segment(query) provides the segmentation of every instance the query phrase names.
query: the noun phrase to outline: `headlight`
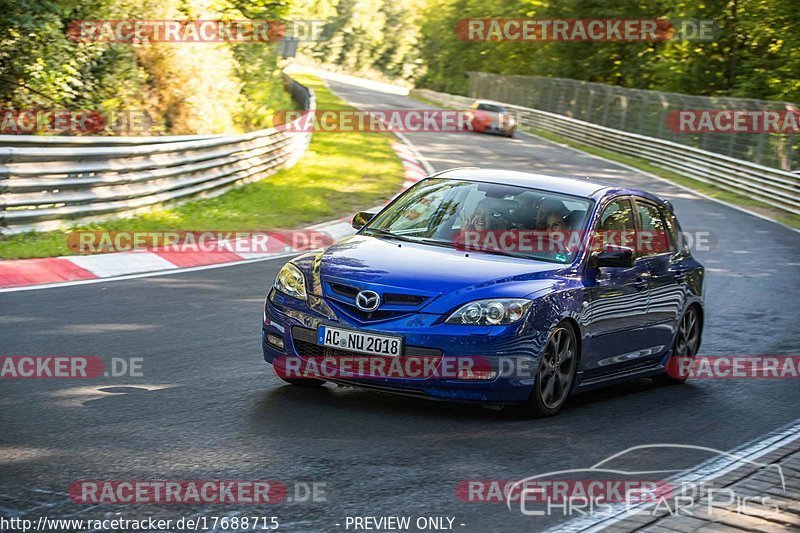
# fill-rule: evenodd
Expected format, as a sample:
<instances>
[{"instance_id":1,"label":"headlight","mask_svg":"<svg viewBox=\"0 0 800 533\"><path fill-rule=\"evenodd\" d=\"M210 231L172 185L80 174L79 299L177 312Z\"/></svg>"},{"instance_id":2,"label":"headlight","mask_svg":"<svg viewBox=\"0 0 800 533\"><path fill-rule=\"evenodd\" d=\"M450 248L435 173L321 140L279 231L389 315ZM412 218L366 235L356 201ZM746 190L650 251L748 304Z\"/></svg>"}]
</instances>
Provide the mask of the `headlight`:
<instances>
[{"instance_id":1,"label":"headlight","mask_svg":"<svg viewBox=\"0 0 800 533\"><path fill-rule=\"evenodd\" d=\"M276 277L274 284L275 289L285 294L301 300L306 300L307 296L304 277L303 273L294 265L290 263L286 263L279 272Z\"/></svg>"},{"instance_id":2,"label":"headlight","mask_svg":"<svg viewBox=\"0 0 800 533\"><path fill-rule=\"evenodd\" d=\"M487 299L474 301L464 305L448 317L445 323L468 325L503 325L510 324L520 321L532 303L529 299Z\"/></svg>"}]
</instances>

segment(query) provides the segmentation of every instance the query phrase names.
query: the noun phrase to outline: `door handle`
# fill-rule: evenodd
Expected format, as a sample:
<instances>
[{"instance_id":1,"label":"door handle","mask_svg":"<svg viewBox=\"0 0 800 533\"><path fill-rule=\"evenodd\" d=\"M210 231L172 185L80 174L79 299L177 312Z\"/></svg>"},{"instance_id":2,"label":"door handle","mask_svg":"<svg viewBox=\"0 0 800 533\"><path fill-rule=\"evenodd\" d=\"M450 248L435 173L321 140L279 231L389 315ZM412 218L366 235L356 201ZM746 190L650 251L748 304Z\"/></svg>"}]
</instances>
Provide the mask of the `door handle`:
<instances>
[{"instance_id":1,"label":"door handle","mask_svg":"<svg viewBox=\"0 0 800 533\"><path fill-rule=\"evenodd\" d=\"M649 282L650 274L640 274L636 279L633 285L636 289L640 290L644 289L648 286Z\"/></svg>"}]
</instances>

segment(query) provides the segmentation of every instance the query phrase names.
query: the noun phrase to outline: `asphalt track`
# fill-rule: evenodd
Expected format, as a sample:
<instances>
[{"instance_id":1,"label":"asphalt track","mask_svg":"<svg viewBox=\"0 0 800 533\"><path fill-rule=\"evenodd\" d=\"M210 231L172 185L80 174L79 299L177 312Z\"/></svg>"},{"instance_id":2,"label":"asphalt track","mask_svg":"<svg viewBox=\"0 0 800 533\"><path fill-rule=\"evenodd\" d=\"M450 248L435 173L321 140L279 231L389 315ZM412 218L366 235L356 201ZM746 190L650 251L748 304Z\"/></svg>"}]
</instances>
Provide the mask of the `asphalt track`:
<instances>
[{"instance_id":1,"label":"asphalt track","mask_svg":"<svg viewBox=\"0 0 800 533\"><path fill-rule=\"evenodd\" d=\"M210 270L0 295L0 355L94 355L106 359L143 357L143 376L89 380L0 380L0 512L3 516L106 517L262 515L279 517L282 531L343 531L346 516L451 516L458 531L540 530L564 520L564 516L526 517L499 504L461 503L454 490L465 479L517 479L558 469L586 467L630 446L654 443L694 444L728 451L791 422L800 416L800 388L795 380L698 380L679 387L659 387L646 380L574 397L560 416L544 420L518 420L481 408L410 399L330 386L315 391L283 385L261 358L259 328L263 298L283 259ZM471 165L594 178L648 189L671 199L686 231L710 231L714 250L695 253L707 268L707 314L703 355L794 354L798 352L800 237L798 233L614 165L532 137L505 138L467 133L416 133L407 136L437 169ZM70 484L80 479L270 479L326 483L326 502L289 502L268 506L94 506L73 504L65 495ZM337 93L359 106L388 109L416 109L428 107L408 98L332 82ZM629 460L639 465L686 469L709 457L665 452Z\"/></svg>"}]
</instances>

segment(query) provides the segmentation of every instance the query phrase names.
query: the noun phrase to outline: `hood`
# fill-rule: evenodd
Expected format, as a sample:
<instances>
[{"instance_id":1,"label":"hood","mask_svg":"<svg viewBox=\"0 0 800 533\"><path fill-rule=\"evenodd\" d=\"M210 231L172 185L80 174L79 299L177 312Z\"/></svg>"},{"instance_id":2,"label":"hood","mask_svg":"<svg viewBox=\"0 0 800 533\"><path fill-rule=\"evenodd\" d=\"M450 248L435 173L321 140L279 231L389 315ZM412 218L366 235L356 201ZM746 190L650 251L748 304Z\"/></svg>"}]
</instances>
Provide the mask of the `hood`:
<instances>
[{"instance_id":1,"label":"hood","mask_svg":"<svg viewBox=\"0 0 800 533\"><path fill-rule=\"evenodd\" d=\"M443 313L462 303L475 299L497 297L523 297L546 288L560 281L565 270L565 265L493 254L470 252L430 245L383 239L369 236L355 235L329 247L321 253L303 256L292 261L305 271L312 284L311 293L337 299L338 294L333 294L331 284L335 290L346 286L355 290L370 289L382 294L400 295L421 302L416 312Z\"/></svg>"}]
</instances>

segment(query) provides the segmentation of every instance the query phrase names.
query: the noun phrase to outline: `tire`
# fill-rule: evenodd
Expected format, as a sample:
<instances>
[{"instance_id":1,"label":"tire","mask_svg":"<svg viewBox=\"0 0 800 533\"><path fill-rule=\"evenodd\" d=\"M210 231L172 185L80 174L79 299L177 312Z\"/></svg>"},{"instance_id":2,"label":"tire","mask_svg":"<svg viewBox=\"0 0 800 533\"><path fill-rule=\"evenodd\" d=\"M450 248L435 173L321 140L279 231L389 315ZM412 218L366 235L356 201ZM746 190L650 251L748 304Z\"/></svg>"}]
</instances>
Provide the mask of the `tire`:
<instances>
[{"instance_id":1,"label":"tire","mask_svg":"<svg viewBox=\"0 0 800 533\"><path fill-rule=\"evenodd\" d=\"M702 319L697 306L691 305L686 311L682 317L679 324L672 350L672 354L666 365L667 369L665 373L657 377L656 381L665 384L682 384L689 378L689 372L684 370L685 366L680 364L678 358L685 357L693 360L699 349L702 331Z\"/></svg>"},{"instance_id":2,"label":"tire","mask_svg":"<svg viewBox=\"0 0 800 533\"><path fill-rule=\"evenodd\" d=\"M562 321L552 329L542 355L531 395L528 401L520 407L523 415L528 417L539 418L554 416L562 410L567 401L574 385L579 355L577 338L575 330L569 323Z\"/></svg>"}]
</instances>

